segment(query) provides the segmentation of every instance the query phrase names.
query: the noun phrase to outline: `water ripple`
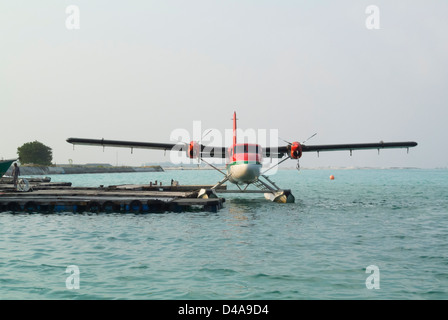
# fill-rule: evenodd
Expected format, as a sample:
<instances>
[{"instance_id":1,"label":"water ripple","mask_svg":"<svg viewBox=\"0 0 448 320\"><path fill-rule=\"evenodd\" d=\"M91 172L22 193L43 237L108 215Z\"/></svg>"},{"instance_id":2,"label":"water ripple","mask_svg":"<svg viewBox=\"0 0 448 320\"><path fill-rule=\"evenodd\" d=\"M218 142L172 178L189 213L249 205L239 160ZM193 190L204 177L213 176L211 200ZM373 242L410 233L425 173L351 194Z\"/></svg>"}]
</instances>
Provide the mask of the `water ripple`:
<instances>
[{"instance_id":1,"label":"water ripple","mask_svg":"<svg viewBox=\"0 0 448 320\"><path fill-rule=\"evenodd\" d=\"M328 182L329 171L323 170L305 170L299 175L281 169L274 180L290 187L296 197L296 203L283 205L270 203L255 196L248 199L230 194L223 209L217 213L194 212L139 215L101 214L19 214L1 213L0 218L0 298L5 299L448 299L448 275L445 271L448 264L448 201L446 197L448 171L441 170L339 170L334 181ZM366 289L366 267L376 265L380 272L380 290ZM66 287L67 266L79 266L80 289L71 290ZM120 176L134 183L155 178L145 173ZM75 184L93 184L94 175L56 177L63 180L68 178L79 179ZM194 172L181 172L184 181L197 179ZM206 171L203 176L213 181L220 177ZM165 173L158 173L157 180L166 179ZM108 176L102 176L102 184L107 185ZM117 181L117 175L110 175L110 182Z\"/></svg>"}]
</instances>

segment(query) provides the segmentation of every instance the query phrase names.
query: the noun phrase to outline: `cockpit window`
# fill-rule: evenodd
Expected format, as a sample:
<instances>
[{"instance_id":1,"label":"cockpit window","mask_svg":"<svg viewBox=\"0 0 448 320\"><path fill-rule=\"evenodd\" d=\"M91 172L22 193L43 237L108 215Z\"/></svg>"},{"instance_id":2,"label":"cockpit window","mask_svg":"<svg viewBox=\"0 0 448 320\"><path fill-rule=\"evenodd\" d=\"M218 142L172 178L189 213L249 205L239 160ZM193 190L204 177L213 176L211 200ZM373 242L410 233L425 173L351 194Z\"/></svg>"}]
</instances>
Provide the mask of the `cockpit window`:
<instances>
[{"instance_id":1,"label":"cockpit window","mask_svg":"<svg viewBox=\"0 0 448 320\"><path fill-rule=\"evenodd\" d=\"M239 153L246 153L244 154L251 153L259 153L259 146L257 145L250 145L244 144L246 145L238 145L234 147L234 154Z\"/></svg>"},{"instance_id":2,"label":"cockpit window","mask_svg":"<svg viewBox=\"0 0 448 320\"><path fill-rule=\"evenodd\" d=\"M235 146L234 149L234 154L240 153L244 153L245 151L244 152L245 146L243 145L237 145L239 146Z\"/></svg>"}]
</instances>

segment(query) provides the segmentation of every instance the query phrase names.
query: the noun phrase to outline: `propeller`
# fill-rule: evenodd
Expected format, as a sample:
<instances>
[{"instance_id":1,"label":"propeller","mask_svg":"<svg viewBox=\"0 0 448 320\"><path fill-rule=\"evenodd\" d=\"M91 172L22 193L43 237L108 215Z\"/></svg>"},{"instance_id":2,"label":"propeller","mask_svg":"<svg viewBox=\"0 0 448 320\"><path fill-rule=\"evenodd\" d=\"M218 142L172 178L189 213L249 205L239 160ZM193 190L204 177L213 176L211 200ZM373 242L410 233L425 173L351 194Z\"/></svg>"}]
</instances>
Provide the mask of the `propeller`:
<instances>
[{"instance_id":1,"label":"propeller","mask_svg":"<svg viewBox=\"0 0 448 320\"><path fill-rule=\"evenodd\" d=\"M316 133L315 133L309 137L304 141L301 143L303 144L318 134ZM279 140L281 140L286 143L290 145L292 145L292 143L283 139L279 137Z\"/></svg>"},{"instance_id":2,"label":"propeller","mask_svg":"<svg viewBox=\"0 0 448 320\"><path fill-rule=\"evenodd\" d=\"M212 129L210 129L210 130L203 134L200 141L198 142L197 142L200 146L202 145L201 142L208 134L214 130ZM187 149L189 147L191 142L186 142L179 138L178 141L179 144L184 144ZM200 165L201 161L205 161L203 159L200 155L197 158L197 162L198 166Z\"/></svg>"},{"instance_id":3,"label":"propeller","mask_svg":"<svg viewBox=\"0 0 448 320\"><path fill-rule=\"evenodd\" d=\"M279 137L278 139L281 140L286 143L290 145L292 145L292 143L283 139Z\"/></svg>"},{"instance_id":4,"label":"propeller","mask_svg":"<svg viewBox=\"0 0 448 320\"><path fill-rule=\"evenodd\" d=\"M287 151L292 153L287 157L290 158L297 159L297 164L296 168L300 173L300 168L299 159L301 156L302 152L302 148L300 143L296 142L292 143L281 138L278 138L283 141L289 145L291 150ZM302 142L302 144L304 144L312 138L318 134L316 133L315 133ZM294 151L293 149L294 147Z\"/></svg>"},{"instance_id":5,"label":"propeller","mask_svg":"<svg viewBox=\"0 0 448 320\"><path fill-rule=\"evenodd\" d=\"M306 144L304 143L306 142L312 138L317 135L317 132L315 133L304 141L303 140L302 144Z\"/></svg>"},{"instance_id":6,"label":"propeller","mask_svg":"<svg viewBox=\"0 0 448 320\"><path fill-rule=\"evenodd\" d=\"M201 140L203 140L209 133L213 131L213 129L210 129L209 131L202 136Z\"/></svg>"}]
</instances>

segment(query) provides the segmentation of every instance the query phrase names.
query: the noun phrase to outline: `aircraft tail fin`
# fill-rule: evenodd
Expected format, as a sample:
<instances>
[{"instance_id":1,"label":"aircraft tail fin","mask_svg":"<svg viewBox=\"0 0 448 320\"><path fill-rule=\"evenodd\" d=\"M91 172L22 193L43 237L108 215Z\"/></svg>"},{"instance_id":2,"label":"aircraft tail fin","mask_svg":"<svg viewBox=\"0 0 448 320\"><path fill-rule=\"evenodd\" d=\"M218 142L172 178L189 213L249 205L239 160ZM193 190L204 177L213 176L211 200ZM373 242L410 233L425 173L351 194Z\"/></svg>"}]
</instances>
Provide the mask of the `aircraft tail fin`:
<instances>
[{"instance_id":1,"label":"aircraft tail fin","mask_svg":"<svg viewBox=\"0 0 448 320\"><path fill-rule=\"evenodd\" d=\"M233 119L233 144L234 146L237 142L237 123L236 112L234 112Z\"/></svg>"}]
</instances>

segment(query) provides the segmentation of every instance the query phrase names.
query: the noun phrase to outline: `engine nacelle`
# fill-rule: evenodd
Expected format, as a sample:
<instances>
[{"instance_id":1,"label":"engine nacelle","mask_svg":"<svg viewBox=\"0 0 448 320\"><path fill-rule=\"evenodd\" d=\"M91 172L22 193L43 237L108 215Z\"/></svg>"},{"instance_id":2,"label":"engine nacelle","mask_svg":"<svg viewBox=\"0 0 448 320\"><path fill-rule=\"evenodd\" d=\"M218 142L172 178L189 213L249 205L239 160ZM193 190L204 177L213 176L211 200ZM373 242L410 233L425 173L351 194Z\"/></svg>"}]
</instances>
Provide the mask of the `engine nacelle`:
<instances>
[{"instance_id":1,"label":"engine nacelle","mask_svg":"<svg viewBox=\"0 0 448 320\"><path fill-rule=\"evenodd\" d=\"M200 155L200 145L195 141L191 141L188 147L187 154L188 157L191 158L198 158Z\"/></svg>"},{"instance_id":2,"label":"engine nacelle","mask_svg":"<svg viewBox=\"0 0 448 320\"><path fill-rule=\"evenodd\" d=\"M299 159L302 155L302 145L298 142L293 142L289 147L289 154L292 159Z\"/></svg>"}]
</instances>

